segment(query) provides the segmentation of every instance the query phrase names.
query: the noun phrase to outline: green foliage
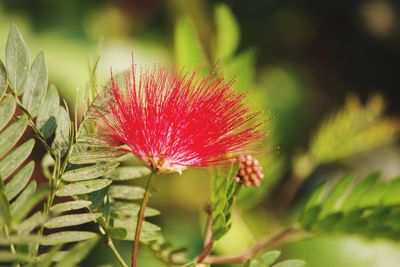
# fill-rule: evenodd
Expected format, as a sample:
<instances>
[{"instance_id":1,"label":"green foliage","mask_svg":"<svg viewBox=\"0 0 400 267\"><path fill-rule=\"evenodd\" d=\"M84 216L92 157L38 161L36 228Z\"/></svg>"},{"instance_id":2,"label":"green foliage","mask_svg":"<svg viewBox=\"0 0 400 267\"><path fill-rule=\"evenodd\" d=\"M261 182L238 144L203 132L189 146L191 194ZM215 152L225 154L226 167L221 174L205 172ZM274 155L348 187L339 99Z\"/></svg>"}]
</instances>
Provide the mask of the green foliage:
<instances>
[{"instance_id":1,"label":"green foliage","mask_svg":"<svg viewBox=\"0 0 400 267\"><path fill-rule=\"evenodd\" d=\"M240 33L239 26L230 9L225 4L221 4L215 7L215 11L216 33L215 56L215 60L222 60L229 59L233 55L237 48L239 44L240 38Z\"/></svg>"},{"instance_id":2,"label":"green foliage","mask_svg":"<svg viewBox=\"0 0 400 267\"><path fill-rule=\"evenodd\" d=\"M0 131L4 128L14 115L16 107L16 103L12 96L6 96L0 103L0 114L2 114L0 117Z\"/></svg>"},{"instance_id":3,"label":"green foliage","mask_svg":"<svg viewBox=\"0 0 400 267\"><path fill-rule=\"evenodd\" d=\"M34 166L35 168L35 161L31 161L23 167L17 172L12 180L8 182L4 188L4 193L8 201L12 200L15 197L20 193L22 192L22 191L26 186L28 184L33 172Z\"/></svg>"},{"instance_id":4,"label":"green foliage","mask_svg":"<svg viewBox=\"0 0 400 267\"><path fill-rule=\"evenodd\" d=\"M238 171L238 164L231 164L230 168L226 169L222 168L216 168L212 170L211 177L211 199L212 221L212 237L215 241L219 239L228 232L231 226L231 209L239 189L240 185L234 179Z\"/></svg>"},{"instance_id":5,"label":"green foliage","mask_svg":"<svg viewBox=\"0 0 400 267\"><path fill-rule=\"evenodd\" d=\"M122 151L117 149L98 148L96 149L77 152L71 155L70 162L74 164L85 164L96 163L100 161L104 161L115 160L119 157L125 154L126 153Z\"/></svg>"},{"instance_id":6,"label":"green foliage","mask_svg":"<svg viewBox=\"0 0 400 267\"><path fill-rule=\"evenodd\" d=\"M100 179L84 181L71 183L65 185L60 188L56 193L57 196L62 197L67 196L82 195L97 191L106 187L111 184L111 180L107 179L104 179L100 178Z\"/></svg>"},{"instance_id":7,"label":"green foliage","mask_svg":"<svg viewBox=\"0 0 400 267\"><path fill-rule=\"evenodd\" d=\"M180 19L176 24L174 37L175 35L175 52L176 60L180 66L184 67L188 71L194 71L198 66L202 70L208 67L207 60L202 46L198 37L198 34L190 18L186 17Z\"/></svg>"},{"instance_id":8,"label":"green foliage","mask_svg":"<svg viewBox=\"0 0 400 267\"><path fill-rule=\"evenodd\" d=\"M359 99L353 97L349 97L345 105L341 110L334 114L322 124L316 135L312 138L309 152L300 155L295 159L294 164L295 174L299 177L306 177L319 163L326 163L338 160L372 148L392 143L399 132L399 125L397 121L393 119L384 117L383 114L385 108L385 104L381 96L373 96L364 107L361 105Z\"/></svg>"},{"instance_id":9,"label":"green foliage","mask_svg":"<svg viewBox=\"0 0 400 267\"><path fill-rule=\"evenodd\" d=\"M7 73L4 65L2 61L0 59L0 100L2 99L5 92L7 88L8 83L7 80Z\"/></svg>"},{"instance_id":10,"label":"green foliage","mask_svg":"<svg viewBox=\"0 0 400 267\"><path fill-rule=\"evenodd\" d=\"M24 92L22 100L23 105L26 109L31 115L32 117L36 117L43 103L46 94L48 81L48 76L47 67L44 54L43 52L40 52L35 59L33 63L30 71L24 86Z\"/></svg>"},{"instance_id":11,"label":"green foliage","mask_svg":"<svg viewBox=\"0 0 400 267\"><path fill-rule=\"evenodd\" d=\"M60 232L51 234L45 236L40 239L40 243L45 246L52 246L60 244L75 242L91 239L96 237L97 235L96 233L85 231L64 231Z\"/></svg>"},{"instance_id":12,"label":"green foliage","mask_svg":"<svg viewBox=\"0 0 400 267\"><path fill-rule=\"evenodd\" d=\"M102 213L87 213L85 214L77 214L63 215L56 217L54 217L46 221L44 225L45 228L52 229L78 225L84 224L95 220L102 215L100 214Z\"/></svg>"},{"instance_id":13,"label":"green foliage","mask_svg":"<svg viewBox=\"0 0 400 267\"><path fill-rule=\"evenodd\" d=\"M55 266L56 267L65 267L74 266L76 265L86 257L86 256L97 243L98 242L98 238L93 238L86 241L79 243L76 244L73 248L63 255L59 261Z\"/></svg>"},{"instance_id":14,"label":"green foliage","mask_svg":"<svg viewBox=\"0 0 400 267\"><path fill-rule=\"evenodd\" d=\"M64 173L61 178L65 181L68 182L80 181L85 180L89 180L93 179L98 178L107 174L111 171L113 171L119 164L119 162L106 162L100 161L93 165L76 169L71 170Z\"/></svg>"},{"instance_id":15,"label":"green foliage","mask_svg":"<svg viewBox=\"0 0 400 267\"><path fill-rule=\"evenodd\" d=\"M36 121L36 125L40 132L46 139L52 136L57 126L56 122L57 118L56 114L58 114L59 106L60 101L57 89L54 85L50 85L44 100L42 108L41 108Z\"/></svg>"},{"instance_id":16,"label":"green foliage","mask_svg":"<svg viewBox=\"0 0 400 267\"><path fill-rule=\"evenodd\" d=\"M63 254L68 256L65 265L78 263L93 245L85 243L87 248L82 249L83 244L78 244L69 251L60 251L60 244L83 241L97 236L97 233L81 231L64 231L63 227L83 224L97 219L102 213L62 214L87 207L92 202L70 201L58 204L51 208L52 202L56 193L60 191L61 178L68 164L68 153L71 149L73 138L73 128L67 110L61 106L56 88L52 86L47 90L48 77L45 56L40 52L29 69L29 55L22 37L17 28L13 26L8 37L6 51L6 70L1 63L1 79L7 78L11 89L7 91L7 83L1 80L1 97L6 90L6 96L0 101L0 177L2 177L0 189L0 210L1 214L0 227L1 244L9 246L0 248L1 262L9 262L28 263L39 266L50 266L57 256ZM50 155L51 160L45 165L49 180L49 187L43 186L38 187L36 181L31 179L35 165L34 161L26 162L35 144L35 139L30 139L21 143L21 139L29 124L35 134ZM38 246L55 246L47 253L38 255ZM43 211L38 211L32 214L33 208L42 202L44 206ZM43 228L49 228L57 231L47 235L43 235ZM17 107L23 115L16 116L15 111ZM63 257L58 257L60 264L64 261Z\"/></svg>"},{"instance_id":17,"label":"green foliage","mask_svg":"<svg viewBox=\"0 0 400 267\"><path fill-rule=\"evenodd\" d=\"M50 211L56 214L68 211L78 210L84 208L89 207L92 203L91 201L83 200L77 200L73 201L69 201L61 203L54 205L50 208Z\"/></svg>"},{"instance_id":18,"label":"green foliage","mask_svg":"<svg viewBox=\"0 0 400 267\"><path fill-rule=\"evenodd\" d=\"M110 204L109 209L110 209L107 220L109 221L109 225L107 229L121 228L126 230L125 236L115 236L116 239L129 240L134 240L137 218L139 211L139 204L134 202L143 198L145 190L142 187L134 186L130 183L130 179L120 179L118 185L111 185L107 193L107 197ZM156 240L159 236L160 227L157 226L146 221L144 221L142 226L141 241L146 243L150 241ZM137 178L140 173L136 168L124 168L120 172L118 167L115 171L110 173L111 177L118 177L118 174L122 174L126 177L133 178L133 179ZM146 217L158 215L160 211L150 208L146 208L144 215Z\"/></svg>"},{"instance_id":19,"label":"green foliage","mask_svg":"<svg viewBox=\"0 0 400 267\"><path fill-rule=\"evenodd\" d=\"M2 179L6 180L27 158L30 154L32 150L35 143L34 139L30 139L21 145L10 153L0 161L0 176L5 177Z\"/></svg>"},{"instance_id":20,"label":"green foliage","mask_svg":"<svg viewBox=\"0 0 400 267\"><path fill-rule=\"evenodd\" d=\"M379 237L397 240L400 238L400 196L396 193L400 186L400 179L398 178L388 181L379 181L379 174L374 173L358 182L354 182L354 176L350 175L343 178L334 185L327 183L323 184L313 192L303 210L300 219L300 223L301 227L310 232L334 232L355 234L370 238Z\"/></svg>"},{"instance_id":21,"label":"green foliage","mask_svg":"<svg viewBox=\"0 0 400 267\"><path fill-rule=\"evenodd\" d=\"M27 126L28 126L28 122L27 117L23 116L0 133L0 158L1 158L12 148L13 148L20 138L25 131Z\"/></svg>"},{"instance_id":22,"label":"green foliage","mask_svg":"<svg viewBox=\"0 0 400 267\"><path fill-rule=\"evenodd\" d=\"M253 90L254 86L255 72L256 74L255 65L255 53L253 49L249 49L221 63L221 74L227 79L233 79L236 81L233 85L234 88L239 91L245 91L247 92Z\"/></svg>"},{"instance_id":23,"label":"green foliage","mask_svg":"<svg viewBox=\"0 0 400 267\"><path fill-rule=\"evenodd\" d=\"M281 253L280 251L269 251L255 258L248 262L248 267L259 267L264 266L262 267L267 267L271 265L280 257Z\"/></svg>"},{"instance_id":24,"label":"green foliage","mask_svg":"<svg viewBox=\"0 0 400 267\"><path fill-rule=\"evenodd\" d=\"M24 85L26 80L28 76L29 66L29 55L24 41L21 34L16 26L17 25L12 25L8 37L6 47L6 66L10 88L11 87L17 95L21 95L24 91Z\"/></svg>"},{"instance_id":25,"label":"green foliage","mask_svg":"<svg viewBox=\"0 0 400 267\"><path fill-rule=\"evenodd\" d=\"M280 257L281 253L280 251L269 251L253 259L248 261L244 266L247 267L296 267L300 267L305 266L305 262L301 260L286 260L276 263L275 263L278 259Z\"/></svg>"},{"instance_id":26,"label":"green foliage","mask_svg":"<svg viewBox=\"0 0 400 267\"><path fill-rule=\"evenodd\" d=\"M51 147L53 149L53 153L57 153L58 157L62 156L66 155L65 154L71 146L72 145L71 134L72 129L71 124L67 110L63 107L61 105L58 109L58 114L57 114L55 134L54 140Z\"/></svg>"},{"instance_id":27,"label":"green foliage","mask_svg":"<svg viewBox=\"0 0 400 267\"><path fill-rule=\"evenodd\" d=\"M134 166L136 167L120 167L107 174L106 175L106 176L114 181L123 181L135 179L140 178L146 175L149 175L151 171L146 167Z\"/></svg>"},{"instance_id":28,"label":"green foliage","mask_svg":"<svg viewBox=\"0 0 400 267\"><path fill-rule=\"evenodd\" d=\"M158 238L150 242L148 242L148 248L152 254L153 255L161 261L169 265L172 263L177 262L185 262L187 261L186 256L186 250L185 248L181 248L177 249L173 247L171 243L170 243L160 234ZM190 263L186 263L189 264L193 264L191 261Z\"/></svg>"}]
</instances>

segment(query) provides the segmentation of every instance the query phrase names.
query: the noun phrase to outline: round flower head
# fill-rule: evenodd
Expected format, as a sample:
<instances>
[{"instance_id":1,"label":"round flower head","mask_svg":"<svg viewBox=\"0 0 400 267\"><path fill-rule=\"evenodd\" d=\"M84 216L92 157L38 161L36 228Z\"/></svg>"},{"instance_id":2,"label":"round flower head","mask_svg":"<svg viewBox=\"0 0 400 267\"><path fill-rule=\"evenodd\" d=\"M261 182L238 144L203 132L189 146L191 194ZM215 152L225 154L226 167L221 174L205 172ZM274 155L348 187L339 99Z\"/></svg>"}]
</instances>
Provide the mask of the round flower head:
<instances>
[{"instance_id":1,"label":"round flower head","mask_svg":"<svg viewBox=\"0 0 400 267\"><path fill-rule=\"evenodd\" d=\"M248 152L254 142L262 139L265 135L260 128L264 121L261 117L259 112L253 112L244 102L245 95L237 93L232 89L232 81L226 81L222 78L216 77L211 73L203 79L198 79L196 73L190 74L177 73L162 67L141 71L138 76L133 65L132 71L125 74L125 85L122 89L113 77L108 89L99 95L99 100L102 111L96 122L110 140L120 142L128 147L128 151L135 155L147 165L152 171L160 173L180 172L187 167L201 167L221 165L241 154Z\"/></svg>"},{"instance_id":2,"label":"round flower head","mask_svg":"<svg viewBox=\"0 0 400 267\"><path fill-rule=\"evenodd\" d=\"M237 174L235 178L236 182L244 184L246 186L251 186L258 187L261 185L261 181L264 177L263 173L262 172L262 167L259 163L258 160L251 155L241 155L241 156L236 159L236 160L239 164L239 169Z\"/></svg>"}]
</instances>

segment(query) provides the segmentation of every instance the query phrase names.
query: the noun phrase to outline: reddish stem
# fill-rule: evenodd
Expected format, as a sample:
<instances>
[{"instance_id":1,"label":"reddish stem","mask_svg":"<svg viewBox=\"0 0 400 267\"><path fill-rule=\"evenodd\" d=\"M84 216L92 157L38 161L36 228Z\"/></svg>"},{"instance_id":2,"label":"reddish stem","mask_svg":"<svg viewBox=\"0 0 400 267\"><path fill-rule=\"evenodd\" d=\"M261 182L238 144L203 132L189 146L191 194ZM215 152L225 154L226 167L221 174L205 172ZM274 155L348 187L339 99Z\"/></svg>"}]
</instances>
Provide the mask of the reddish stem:
<instances>
[{"instance_id":1,"label":"reddish stem","mask_svg":"<svg viewBox=\"0 0 400 267\"><path fill-rule=\"evenodd\" d=\"M144 219L145 210L147 206L148 201L151 195L150 190L151 181L154 173L151 173L148 179L143 199L141 203L138 215L135 233L134 246L133 245L132 260L132 267L137 267L137 254L139 247L140 241L140 237L142 226Z\"/></svg>"}]
</instances>

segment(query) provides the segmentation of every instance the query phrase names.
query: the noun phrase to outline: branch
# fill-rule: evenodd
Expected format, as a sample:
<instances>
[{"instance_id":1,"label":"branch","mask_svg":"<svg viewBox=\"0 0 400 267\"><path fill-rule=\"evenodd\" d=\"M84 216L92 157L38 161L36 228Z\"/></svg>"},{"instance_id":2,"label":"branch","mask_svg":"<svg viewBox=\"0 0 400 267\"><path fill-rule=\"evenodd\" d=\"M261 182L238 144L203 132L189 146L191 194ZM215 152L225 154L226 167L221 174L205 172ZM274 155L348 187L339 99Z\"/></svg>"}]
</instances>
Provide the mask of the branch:
<instances>
[{"instance_id":1,"label":"branch","mask_svg":"<svg viewBox=\"0 0 400 267\"><path fill-rule=\"evenodd\" d=\"M137 265L137 254L139 247L140 241L140 237L142 226L144 220L145 210L147 206L148 201L150 197L150 188L153 175L154 177L154 172L152 172L149 177L147 183L143 199L141 203L138 215L136 227L135 234L134 244L132 254L132 267L136 267Z\"/></svg>"},{"instance_id":2,"label":"branch","mask_svg":"<svg viewBox=\"0 0 400 267\"><path fill-rule=\"evenodd\" d=\"M238 263L243 263L250 259L254 257L261 251L271 246L281 242L286 238L292 235L300 232L302 230L291 228L287 229L279 232L271 237L263 239L257 242L250 248L237 255L225 256L208 256L201 262L207 264L217 264Z\"/></svg>"},{"instance_id":3,"label":"branch","mask_svg":"<svg viewBox=\"0 0 400 267\"><path fill-rule=\"evenodd\" d=\"M196 259L197 264L198 263L202 263L205 258L209 255L213 247L214 243L212 239L212 208L210 204L208 204L205 210L206 210L207 214L207 218L205 231L204 238L204 246L202 251Z\"/></svg>"},{"instance_id":4,"label":"branch","mask_svg":"<svg viewBox=\"0 0 400 267\"><path fill-rule=\"evenodd\" d=\"M107 239L106 244L110 249L113 253L122 267L128 267L128 266L125 262L121 255L120 255L113 242L112 238L108 235L107 234Z\"/></svg>"}]
</instances>

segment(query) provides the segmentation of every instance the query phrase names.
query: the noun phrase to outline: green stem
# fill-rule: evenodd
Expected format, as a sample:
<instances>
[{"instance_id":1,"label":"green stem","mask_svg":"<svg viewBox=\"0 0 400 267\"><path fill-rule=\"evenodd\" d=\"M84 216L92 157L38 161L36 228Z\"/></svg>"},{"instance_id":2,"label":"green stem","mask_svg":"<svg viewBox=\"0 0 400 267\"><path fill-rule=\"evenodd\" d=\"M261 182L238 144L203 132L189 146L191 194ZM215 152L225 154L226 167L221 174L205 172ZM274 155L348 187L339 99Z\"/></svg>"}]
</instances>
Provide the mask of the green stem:
<instances>
[{"instance_id":1,"label":"green stem","mask_svg":"<svg viewBox=\"0 0 400 267\"><path fill-rule=\"evenodd\" d=\"M202 263L209 264L222 264L239 263L243 263L252 258L256 256L257 253L269 247L277 244L281 242L285 239L295 234L298 234L301 230L294 228L288 228L277 233L271 237L258 241L254 245L248 249L237 255L223 256L209 256L205 257Z\"/></svg>"},{"instance_id":2,"label":"green stem","mask_svg":"<svg viewBox=\"0 0 400 267\"><path fill-rule=\"evenodd\" d=\"M32 129L35 133L36 137L40 140L42 144L48 153L54 157L54 156L50 147L47 143L44 137L41 132L37 128L33 120L33 118L29 112L29 111L25 109L25 108L19 99L14 92L13 92L15 100L20 110L28 117L28 121Z\"/></svg>"},{"instance_id":3,"label":"green stem","mask_svg":"<svg viewBox=\"0 0 400 267\"><path fill-rule=\"evenodd\" d=\"M16 250L14 244L10 244L10 249L12 253L16 256L17 256ZM5 234L6 238L9 238L9 233L8 226L6 225L4 226ZM20 267L20 265L18 261L16 264L16 267Z\"/></svg>"},{"instance_id":4,"label":"green stem","mask_svg":"<svg viewBox=\"0 0 400 267\"><path fill-rule=\"evenodd\" d=\"M125 262L121 255L120 255L113 242L112 238L108 235L107 236L107 241L106 243L107 245L113 253L122 267L128 267L128 266Z\"/></svg>"},{"instance_id":5,"label":"green stem","mask_svg":"<svg viewBox=\"0 0 400 267\"><path fill-rule=\"evenodd\" d=\"M147 183L143 199L141 203L138 215L135 233L134 246L133 245L132 260L132 267L137 267L137 254L139 247L141 230L144 219L145 210L147 206L147 204L151 194L150 189L152 179L154 175L154 172L152 172L149 177Z\"/></svg>"}]
</instances>

